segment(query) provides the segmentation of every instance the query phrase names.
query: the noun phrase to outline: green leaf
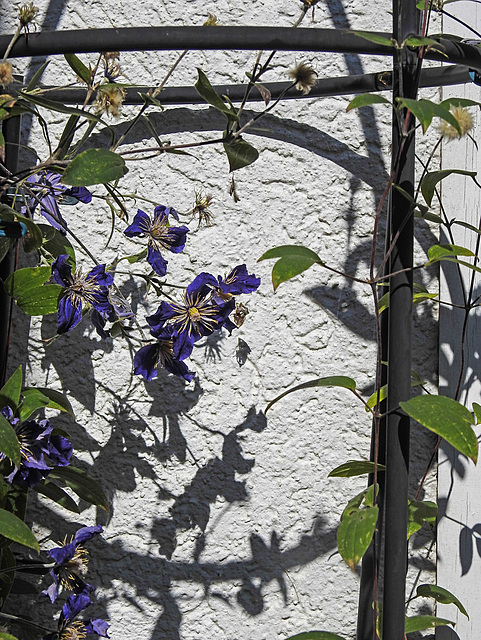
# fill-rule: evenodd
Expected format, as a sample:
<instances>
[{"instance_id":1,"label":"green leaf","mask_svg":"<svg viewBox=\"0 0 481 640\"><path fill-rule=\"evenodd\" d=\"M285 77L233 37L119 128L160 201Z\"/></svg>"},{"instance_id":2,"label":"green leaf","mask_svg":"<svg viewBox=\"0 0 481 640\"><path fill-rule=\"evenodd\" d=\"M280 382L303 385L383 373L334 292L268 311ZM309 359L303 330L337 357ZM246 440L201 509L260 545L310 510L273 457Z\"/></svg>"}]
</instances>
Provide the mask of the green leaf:
<instances>
[{"instance_id":1,"label":"green leaf","mask_svg":"<svg viewBox=\"0 0 481 640\"><path fill-rule=\"evenodd\" d=\"M299 385L284 392L268 404L264 413L265 413L279 400L289 394L302 389L320 387L332 387L332 386L345 388L351 391L356 390L356 384L353 379L345 376L331 376L313 380Z\"/></svg>"},{"instance_id":2,"label":"green leaf","mask_svg":"<svg viewBox=\"0 0 481 640\"><path fill-rule=\"evenodd\" d=\"M390 48L395 47L397 43L394 39L390 39L376 33L363 31L354 31L354 35L355 35L371 42L378 44L384 45Z\"/></svg>"},{"instance_id":3,"label":"green leaf","mask_svg":"<svg viewBox=\"0 0 481 640\"><path fill-rule=\"evenodd\" d=\"M449 107L453 106L464 107L477 106L481 106L480 102L465 98L455 97L451 97L444 100L440 103L443 106ZM456 0L450 0L453 1L458 1Z\"/></svg>"},{"instance_id":4,"label":"green leaf","mask_svg":"<svg viewBox=\"0 0 481 640\"><path fill-rule=\"evenodd\" d=\"M9 547L6 547L1 550L0 569L0 610L2 609L9 594L15 578L16 559L13 553ZM13 638L5 633L0 635L0 639L4 635L8 638Z\"/></svg>"},{"instance_id":5,"label":"green leaf","mask_svg":"<svg viewBox=\"0 0 481 640\"><path fill-rule=\"evenodd\" d=\"M434 527L436 520L438 508L436 503L428 501L423 501L409 500L408 507L408 517L407 538L408 538L422 527L425 522L430 526Z\"/></svg>"},{"instance_id":6,"label":"green leaf","mask_svg":"<svg viewBox=\"0 0 481 640\"><path fill-rule=\"evenodd\" d=\"M478 234L481 234L481 230L473 225L461 220L452 220L451 219L450 224L454 225L454 224L465 227L466 228Z\"/></svg>"},{"instance_id":7,"label":"green leaf","mask_svg":"<svg viewBox=\"0 0 481 640\"><path fill-rule=\"evenodd\" d=\"M304 632L288 638L287 640L346 640L338 635L330 632L322 631L310 631L308 632Z\"/></svg>"},{"instance_id":8,"label":"green leaf","mask_svg":"<svg viewBox=\"0 0 481 640\"><path fill-rule=\"evenodd\" d=\"M91 72L75 54L64 54L65 59L73 71L88 85L90 85L92 81Z\"/></svg>"},{"instance_id":9,"label":"green leaf","mask_svg":"<svg viewBox=\"0 0 481 640\"><path fill-rule=\"evenodd\" d=\"M428 249L428 256L429 260L426 265L432 264L440 260L447 259L460 255L465 256L474 256L474 253L467 248L455 245L445 244L441 244L437 245L434 245Z\"/></svg>"},{"instance_id":10,"label":"green leaf","mask_svg":"<svg viewBox=\"0 0 481 640\"><path fill-rule=\"evenodd\" d=\"M195 85L196 90L205 101L224 114L229 121L238 121L238 117L216 92L204 72L199 68L197 68L198 74L198 79Z\"/></svg>"},{"instance_id":11,"label":"green leaf","mask_svg":"<svg viewBox=\"0 0 481 640\"><path fill-rule=\"evenodd\" d=\"M79 514L80 510L76 502L61 488L51 482L46 481L42 484L39 484L34 487L34 490L55 502L69 511Z\"/></svg>"},{"instance_id":12,"label":"green leaf","mask_svg":"<svg viewBox=\"0 0 481 640\"><path fill-rule=\"evenodd\" d=\"M460 403L446 396L434 395L422 395L400 403L401 408L410 416L428 429L442 437L456 449L471 459L476 463L478 454L478 444L475 432L472 427L474 420L470 411Z\"/></svg>"},{"instance_id":13,"label":"green leaf","mask_svg":"<svg viewBox=\"0 0 481 640\"><path fill-rule=\"evenodd\" d=\"M69 149L75 135L80 118L78 115L71 115L68 120L61 135L58 145L57 149L54 154L56 158L60 160L64 159Z\"/></svg>"},{"instance_id":14,"label":"green leaf","mask_svg":"<svg viewBox=\"0 0 481 640\"><path fill-rule=\"evenodd\" d=\"M0 450L19 468L21 460L20 445L18 438L14 429L3 415L0 413Z\"/></svg>"},{"instance_id":15,"label":"green leaf","mask_svg":"<svg viewBox=\"0 0 481 640\"><path fill-rule=\"evenodd\" d=\"M99 506L108 512L109 508L107 499L102 489L98 483L84 471L71 466L65 467L57 467L49 474L49 478L59 480L63 482L69 487L82 499L94 505Z\"/></svg>"},{"instance_id":16,"label":"green leaf","mask_svg":"<svg viewBox=\"0 0 481 640\"><path fill-rule=\"evenodd\" d=\"M0 640L18 640L17 638L8 633L0 632Z\"/></svg>"},{"instance_id":17,"label":"green leaf","mask_svg":"<svg viewBox=\"0 0 481 640\"><path fill-rule=\"evenodd\" d=\"M76 262L75 250L69 240L60 231L49 225L39 224L39 227L42 233L43 239L43 243L42 248L48 252L52 258L56 259L61 255L69 255L70 259L69 262L75 270Z\"/></svg>"},{"instance_id":18,"label":"green leaf","mask_svg":"<svg viewBox=\"0 0 481 640\"><path fill-rule=\"evenodd\" d=\"M453 627L455 623L446 619L440 618L430 615L419 615L410 617L406 616L405 621L405 634L409 633L422 630L434 628L438 626L453 625Z\"/></svg>"},{"instance_id":19,"label":"green leaf","mask_svg":"<svg viewBox=\"0 0 481 640\"><path fill-rule=\"evenodd\" d=\"M15 245L16 241L14 238L0 237L0 263L6 257L10 249L11 248Z\"/></svg>"},{"instance_id":20,"label":"green leaf","mask_svg":"<svg viewBox=\"0 0 481 640\"><path fill-rule=\"evenodd\" d=\"M479 424L481 421L481 405L480 405L477 403L473 402L473 411L475 415L476 419L476 424Z\"/></svg>"},{"instance_id":21,"label":"green leaf","mask_svg":"<svg viewBox=\"0 0 481 640\"><path fill-rule=\"evenodd\" d=\"M379 103L387 104L391 104L389 100L378 94L359 94L352 100L351 100L346 109L348 113L350 110L374 104L381 104Z\"/></svg>"},{"instance_id":22,"label":"green leaf","mask_svg":"<svg viewBox=\"0 0 481 640\"><path fill-rule=\"evenodd\" d=\"M429 584L422 584L417 587L416 597L431 597L443 604L454 604L460 611L464 615L469 619L469 616L466 610L460 601L449 591L437 585Z\"/></svg>"},{"instance_id":23,"label":"green leaf","mask_svg":"<svg viewBox=\"0 0 481 640\"><path fill-rule=\"evenodd\" d=\"M22 366L20 365L0 390L0 403L1 407L8 405L14 411L16 410L20 401L20 398L22 386Z\"/></svg>"},{"instance_id":24,"label":"green leaf","mask_svg":"<svg viewBox=\"0 0 481 640\"><path fill-rule=\"evenodd\" d=\"M256 148L246 141L239 137L230 142L224 142L223 145L225 151L229 162L229 171L232 172L247 166L255 162L259 158L259 153Z\"/></svg>"},{"instance_id":25,"label":"green leaf","mask_svg":"<svg viewBox=\"0 0 481 640\"><path fill-rule=\"evenodd\" d=\"M88 186L97 184L101 184L117 180L123 176L128 172L124 159L119 155L106 149L89 149L76 156L63 173L62 178L62 182L67 185L76 186Z\"/></svg>"},{"instance_id":26,"label":"green leaf","mask_svg":"<svg viewBox=\"0 0 481 640\"><path fill-rule=\"evenodd\" d=\"M354 460L350 460L333 469L328 475L328 477L352 477L374 472L375 465L373 461ZM385 466L378 463L377 467L379 471L385 471Z\"/></svg>"},{"instance_id":27,"label":"green leaf","mask_svg":"<svg viewBox=\"0 0 481 640\"><path fill-rule=\"evenodd\" d=\"M404 40L403 45L410 47L416 47L427 46L431 48L437 46L438 48L442 46L435 40L431 38L418 36L412 35L414 36L409 36Z\"/></svg>"},{"instance_id":28,"label":"green leaf","mask_svg":"<svg viewBox=\"0 0 481 640\"><path fill-rule=\"evenodd\" d=\"M43 284L50 278L51 272L50 266L20 269L12 273L5 282L5 289L9 295L13 297L20 308L28 315L45 315L57 312L58 306L58 299L64 288L57 284Z\"/></svg>"},{"instance_id":29,"label":"green leaf","mask_svg":"<svg viewBox=\"0 0 481 640\"><path fill-rule=\"evenodd\" d=\"M23 400L19 410L18 415L21 421L25 421L38 409L46 407L49 403L49 399L37 389L31 388L23 391Z\"/></svg>"},{"instance_id":30,"label":"green leaf","mask_svg":"<svg viewBox=\"0 0 481 640\"><path fill-rule=\"evenodd\" d=\"M92 113L84 110L72 107L68 107L61 103L43 97L35 93L27 93L20 90L19 94L24 100L38 106L54 111L70 115L75 115L86 118L86 119L96 123L100 123L104 124L100 118ZM107 124L107 128L112 129Z\"/></svg>"},{"instance_id":31,"label":"green leaf","mask_svg":"<svg viewBox=\"0 0 481 640\"><path fill-rule=\"evenodd\" d=\"M30 218L24 216L5 204L0 204L0 219L9 220L18 220L27 226L28 230L27 235L23 237L24 250L29 253L39 248L42 243L42 235L39 226L33 222Z\"/></svg>"},{"instance_id":32,"label":"green leaf","mask_svg":"<svg viewBox=\"0 0 481 640\"><path fill-rule=\"evenodd\" d=\"M280 284L303 272L316 263L321 265L325 264L315 252L303 246L289 245L284 245L269 250L262 255L257 261L276 258L281 258L274 266L272 273L272 277L274 292Z\"/></svg>"},{"instance_id":33,"label":"green leaf","mask_svg":"<svg viewBox=\"0 0 481 640\"><path fill-rule=\"evenodd\" d=\"M378 516L378 507L374 506L355 510L343 517L339 526L337 538L339 552L341 556L353 571L370 545L376 525Z\"/></svg>"},{"instance_id":34,"label":"green leaf","mask_svg":"<svg viewBox=\"0 0 481 640\"><path fill-rule=\"evenodd\" d=\"M50 61L48 59L47 61L43 63L40 67L35 73L29 83L26 89L27 92L33 91L37 86L44 72Z\"/></svg>"},{"instance_id":35,"label":"green leaf","mask_svg":"<svg viewBox=\"0 0 481 640\"><path fill-rule=\"evenodd\" d=\"M460 125L447 106L442 104L438 104L426 99L419 99L397 98L397 102L398 108L408 108L414 116L418 119L421 124L424 133L425 133L432 121L433 117L438 117L444 120L450 124L461 134Z\"/></svg>"},{"instance_id":36,"label":"green leaf","mask_svg":"<svg viewBox=\"0 0 481 640\"><path fill-rule=\"evenodd\" d=\"M473 178L477 175L477 173L458 169L444 169L446 170L435 171L426 173L421 183L421 188L422 194L428 206L431 206L432 201L434 194L436 185L442 180L452 174L456 174L467 175Z\"/></svg>"},{"instance_id":37,"label":"green leaf","mask_svg":"<svg viewBox=\"0 0 481 640\"><path fill-rule=\"evenodd\" d=\"M75 415L72 407L69 401L66 396L62 393L58 391L48 388L38 387L36 388L26 388L25 391L32 389L39 392L48 398L49 401L46 407L68 413L75 419Z\"/></svg>"},{"instance_id":38,"label":"green leaf","mask_svg":"<svg viewBox=\"0 0 481 640\"><path fill-rule=\"evenodd\" d=\"M13 541L33 549L39 552L39 545L34 535L25 522L9 511L0 508L0 534Z\"/></svg>"}]
</instances>

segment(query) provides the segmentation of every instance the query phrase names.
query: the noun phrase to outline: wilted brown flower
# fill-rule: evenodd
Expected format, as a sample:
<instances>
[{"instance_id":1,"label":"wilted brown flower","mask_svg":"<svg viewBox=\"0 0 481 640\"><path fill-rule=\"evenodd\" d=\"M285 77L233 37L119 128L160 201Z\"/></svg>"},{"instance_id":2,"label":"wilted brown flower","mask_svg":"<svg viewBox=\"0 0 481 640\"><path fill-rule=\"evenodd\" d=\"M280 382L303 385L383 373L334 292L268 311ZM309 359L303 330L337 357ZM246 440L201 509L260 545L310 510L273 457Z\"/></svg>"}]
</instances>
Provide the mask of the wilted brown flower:
<instances>
[{"instance_id":1,"label":"wilted brown flower","mask_svg":"<svg viewBox=\"0 0 481 640\"><path fill-rule=\"evenodd\" d=\"M301 91L304 95L308 94L317 81L317 74L311 66L304 62L301 62L288 72L289 77L294 81L297 90Z\"/></svg>"},{"instance_id":2,"label":"wilted brown flower","mask_svg":"<svg viewBox=\"0 0 481 640\"><path fill-rule=\"evenodd\" d=\"M202 226L206 226L207 227L212 226L214 217L212 213L209 208L211 204L213 199L212 195L203 193L202 191L198 192L196 190L195 195L195 204L192 210L192 218L198 217L198 229Z\"/></svg>"},{"instance_id":3,"label":"wilted brown flower","mask_svg":"<svg viewBox=\"0 0 481 640\"><path fill-rule=\"evenodd\" d=\"M217 17L213 14L209 13L208 16L207 20L203 23L203 26L218 26L219 23Z\"/></svg>"},{"instance_id":4,"label":"wilted brown flower","mask_svg":"<svg viewBox=\"0 0 481 640\"><path fill-rule=\"evenodd\" d=\"M120 52L118 51L111 51L109 52L105 52L102 54L105 61L114 60L118 60L120 57Z\"/></svg>"},{"instance_id":5,"label":"wilted brown flower","mask_svg":"<svg viewBox=\"0 0 481 640\"><path fill-rule=\"evenodd\" d=\"M114 84L106 84L100 86L97 93L97 97L94 106L95 109L98 114L105 113L114 117L120 117L121 108L126 92L120 87Z\"/></svg>"},{"instance_id":6,"label":"wilted brown flower","mask_svg":"<svg viewBox=\"0 0 481 640\"><path fill-rule=\"evenodd\" d=\"M241 303L237 303L235 312L233 316L233 320L237 327L241 327L242 326L249 311L245 305Z\"/></svg>"},{"instance_id":7,"label":"wilted brown flower","mask_svg":"<svg viewBox=\"0 0 481 640\"><path fill-rule=\"evenodd\" d=\"M30 2L22 5L19 10L19 19L22 27L26 27L30 23L34 21L38 13L39 9L32 3L34 2Z\"/></svg>"},{"instance_id":8,"label":"wilted brown flower","mask_svg":"<svg viewBox=\"0 0 481 640\"><path fill-rule=\"evenodd\" d=\"M7 62L0 62L0 86L6 87L14 81L12 73L12 67L11 63Z\"/></svg>"},{"instance_id":9,"label":"wilted brown flower","mask_svg":"<svg viewBox=\"0 0 481 640\"><path fill-rule=\"evenodd\" d=\"M459 124L460 132L452 125L443 119L438 125L438 130L443 137L449 141L462 138L474 127L474 120L472 115L465 106L451 106L450 111L458 123Z\"/></svg>"}]
</instances>

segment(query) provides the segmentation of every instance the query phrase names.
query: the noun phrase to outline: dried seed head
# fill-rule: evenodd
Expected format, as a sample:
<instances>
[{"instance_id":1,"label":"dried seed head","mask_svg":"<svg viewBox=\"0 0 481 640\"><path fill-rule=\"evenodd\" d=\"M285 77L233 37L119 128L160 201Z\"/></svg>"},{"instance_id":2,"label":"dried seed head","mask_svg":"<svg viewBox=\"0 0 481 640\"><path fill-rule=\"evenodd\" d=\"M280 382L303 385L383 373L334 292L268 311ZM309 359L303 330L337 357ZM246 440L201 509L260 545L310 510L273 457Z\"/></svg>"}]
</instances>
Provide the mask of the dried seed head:
<instances>
[{"instance_id":1,"label":"dried seed head","mask_svg":"<svg viewBox=\"0 0 481 640\"><path fill-rule=\"evenodd\" d=\"M241 303L237 303L235 312L233 318L233 320L237 327L241 327L243 324L249 311L249 310L245 305Z\"/></svg>"},{"instance_id":2,"label":"dried seed head","mask_svg":"<svg viewBox=\"0 0 481 640\"><path fill-rule=\"evenodd\" d=\"M460 133L455 127L444 120L441 120L437 127L441 135L448 141L463 138L474 126L474 120L472 115L466 107L458 106L451 106L450 110L459 125Z\"/></svg>"},{"instance_id":3,"label":"dried seed head","mask_svg":"<svg viewBox=\"0 0 481 640\"><path fill-rule=\"evenodd\" d=\"M12 67L11 63L7 62L0 62L0 86L5 87L12 83L13 83L14 79L12 73Z\"/></svg>"},{"instance_id":4,"label":"dried seed head","mask_svg":"<svg viewBox=\"0 0 481 640\"><path fill-rule=\"evenodd\" d=\"M301 0L302 4L308 9L315 6L319 1L320 0Z\"/></svg>"},{"instance_id":5,"label":"dried seed head","mask_svg":"<svg viewBox=\"0 0 481 640\"><path fill-rule=\"evenodd\" d=\"M26 27L30 23L34 22L39 10L33 3L34 2L30 2L22 5L19 10L19 19L22 27Z\"/></svg>"},{"instance_id":6,"label":"dried seed head","mask_svg":"<svg viewBox=\"0 0 481 640\"><path fill-rule=\"evenodd\" d=\"M106 84L99 87L94 105L97 114L106 113L111 116L116 117L120 117L121 108L126 92L120 87L113 84Z\"/></svg>"},{"instance_id":7,"label":"dried seed head","mask_svg":"<svg viewBox=\"0 0 481 640\"><path fill-rule=\"evenodd\" d=\"M209 13L208 16L207 20L203 23L203 26L218 26L219 24L219 22L217 18L214 14Z\"/></svg>"},{"instance_id":8,"label":"dried seed head","mask_svg":"<svg viewBox=\"0 0 481 640\"><path fill-rule=\"evenodd\" d=\"M213 222L214 215L209 208L212 202L213 198L211 194L206 194L202 191L198 192L196 190L195 195L195 204L192 210L192 217L198 217L198 229L202 226L206 226L207 227L212 226Z\"/></svg>"},{"instance_id":9,"label":"dried seed head","mask_svg":"<svg viewBox=\"0 0 481 640\"><path fill-rule=\"evenodd\" d=\"M308 94L317 81L317 74L311 66L304 62L301 62L288 72L289 77L294 81L297 90L301 91L304 95Z\"/></svg>"},{"instance_id":10,"label":"dried seed head","mask_svg":"<svg viewBox=\"0 0 481 640\"><path fill-rule=\"evenodd\" d=\"M120 58L120 52L118 51L111 51L109 52L105 52L102 54L105 61L114 60L119 60Z\"/></svg>"}]
</instances>

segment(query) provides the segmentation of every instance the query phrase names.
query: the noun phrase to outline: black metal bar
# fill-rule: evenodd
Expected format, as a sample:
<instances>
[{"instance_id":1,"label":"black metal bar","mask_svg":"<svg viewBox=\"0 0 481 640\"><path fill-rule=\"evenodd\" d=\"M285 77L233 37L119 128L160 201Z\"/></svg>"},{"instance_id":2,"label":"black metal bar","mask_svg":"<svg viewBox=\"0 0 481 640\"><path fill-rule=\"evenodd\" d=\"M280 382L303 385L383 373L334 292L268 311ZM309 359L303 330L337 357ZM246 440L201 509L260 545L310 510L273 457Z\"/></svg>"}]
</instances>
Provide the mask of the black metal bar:
<instances>
[{"instance_id":1,"label":"black metal bar","mask_svg":"<svg viewBox=\"0 0 481 640\"><path fill-rule=\"evenodd\" d=\"M6 293L2 283L12 272L14 268L15 256L15 244L0 263L0 387L5 381L8 356L8 338L10 319L10 312L13 301ZM17 171L19 151L21 116L16 116L3 121L2 126L2 131L5 141L5 160L4 165L9 171L13 173Z\"/></svg>"},{"instance_id":2,"label":"black metal bar","mask_svg":"<svg viewBox=\"0 0 481 640\"><path fill-rule=\"evenodd\" d=\"M322 97L368 93L392 89L392 71L384 71L379 73L326 78L321 78L306 96L294 88L286 92L282 99L306 99L316 97ZM421 74L420 87L433 87L463 84L472 82L467 67L453 65L451 66L424 69ZM205 103L193 86L165 87L159 98L163 105L198 104ZM52 86L42 86L48 98L64 104L82 104L86 94L86 88L76 87L58 89ZM242 101L247 85L213 85L218 94L228 96L233 103ZM130 105L145 104L140 94L145 94L152 88L145 86L135 86L125 88L126 92L124 103ZM293 83L285 82L263 84L270 92L273 99L277 99ZM252 91L249 97L249 102L256 102L265 100L258 91ZM9 93L15 93L27 88L21 84L15 83L9 86Z\"/></svg>"},{"instance_id":3,"label":"black metal bar","mask_svg":"<svg viewBox=\"0 0 481 640\"><path fill-rule=\"evenodd\" d=\"M353 30L337 29L275 27L239 27L235 26L201 27L184 26L180 27L141 27L81 30L32 33L27 36L23 35L17 40L10 54L11 58L62 54L113 51L188 50L258 50L309 51L393 56L398 54L398 49L371 41L359 36ZM481 71L481 49L475 46L438 37L433 37L438 44L428 49L425 58L462 65ZM0 56L4 54L13 36L4 34L0 39ZM381 32L365 32L390 38L392 34ZM416 33L415 29L404 35Z\"/></svg>"},{"instance_id":4,"label":"black metal bar","mask_svg":"<svg viewBox=\"0 0 481 640\"><path fill-rule=\"evenodd\" d=\"M410 201L396 189L391 189L389 220L391 243L398 233L389 262L390 273L394 273L403 269L407 270L389 279L390 304L388 338L388 395L387 402L385 512L383 598L383 640L403 640L405 620L405 590L407 566L407 534L410 420L399 408L399 403L409 399L411 394L412 283L414 218ZM414 193L414 172L415 142L413 120L410 113L405 110L393 113L392 148L393 166L395 170L394 183L400 186L412 197ZM394 55L393 76L393 102L398 97L415 98L417 91L418 54L405 48ZM401 41L409 34L417 31L419 16L415 0L393 0L393 31L397 40Z\"/></svg>"}]
</instances>

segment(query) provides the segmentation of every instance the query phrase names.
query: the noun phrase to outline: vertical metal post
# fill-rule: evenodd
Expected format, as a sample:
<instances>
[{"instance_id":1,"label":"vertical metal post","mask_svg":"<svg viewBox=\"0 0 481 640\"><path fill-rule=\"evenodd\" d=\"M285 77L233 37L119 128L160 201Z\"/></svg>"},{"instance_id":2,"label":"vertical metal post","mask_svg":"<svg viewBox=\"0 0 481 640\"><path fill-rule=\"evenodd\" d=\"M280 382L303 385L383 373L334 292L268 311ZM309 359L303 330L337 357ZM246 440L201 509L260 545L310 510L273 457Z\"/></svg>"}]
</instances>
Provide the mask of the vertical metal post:
<instances>
[{"instance_id":1,"label":"vertical metal post","mask_svg":"<svg viewBox=\"0 0 481 640\"><path fill-rule=\"evenodd\" d=\"M2 283L14 269L15 253L15 247L12 247L6 256L0 263L0 387L5 381L8 356L8 339L12 301L4 290ZM2 131L5 141L5 165L8 170L13 173L17 171L19 151L21 116L17 116L3 121Z\"/></svg>"},{"instance_id":2,"label":"vertical metal post","mask_svg":"<svg viewBox=\"0 0 481 640\"><path fill-rule=\"evenodd\" d=\"M390 229L391 241L399 234L389 260L390 273L407 270L389 279L390 305L388 337L388 410L386 434L385 538L384 543L383 640L404 640L405 590L407 563L407 520L410 418L399 410L399 402L410 398L411 390L412 281L413 251L413 215L409 201L397 190L393 188L390 201ZM415 144L413 128L414 123L408 111L393 113L392 147L393 167L395 171L394 183L412 196L414 192L414 158ZM417 85L417 52L405 47L395 52L393 72L393 101L400 97L416 98ZM393 0L393 35L400 45L408 35L417 33L418 17L415 0Z\"/></svg>"}]
</instances>

